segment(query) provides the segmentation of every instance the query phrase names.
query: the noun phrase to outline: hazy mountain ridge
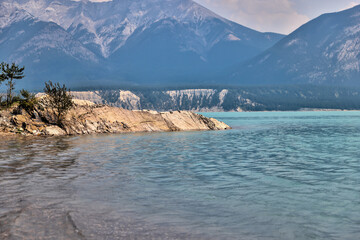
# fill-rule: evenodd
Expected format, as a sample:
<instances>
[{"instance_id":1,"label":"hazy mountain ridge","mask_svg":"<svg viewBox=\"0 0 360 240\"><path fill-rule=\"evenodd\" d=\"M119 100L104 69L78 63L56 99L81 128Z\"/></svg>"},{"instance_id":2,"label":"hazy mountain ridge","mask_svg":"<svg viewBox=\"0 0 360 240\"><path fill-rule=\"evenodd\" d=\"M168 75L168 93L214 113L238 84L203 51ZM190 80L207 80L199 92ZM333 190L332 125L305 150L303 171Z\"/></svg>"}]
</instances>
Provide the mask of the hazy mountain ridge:
<instances>
[{"instance_id":1,"label":"hazy mountain ridge","mask_svg":"<svg viewBox=\"0 0 360 240\"><path fill-rule=\"evenodd\" d=\"M19 43L16 35L9 35L9 31L5 34L4 29L11 29L19 27L19 21L29 21L23 18L10 20L5 16L0 19L1 27L0 38L8 38L6 46L15 49L20 53L16 56L28 56L33 55L36 49L56 49L57 53L51 52L52 58L63 68L56 74L47 73L42 69L44 75L53 75L53 80L64 81L69 84L79 84L79 80L87 80L89 85L97 85L105 83L109 85L134 84L180 84L184 80L190 82L206 82L208 77L225 68L253 57L274 44L283 35L268 33L260 33L227 20L219 16L190 0L160 0L144 1L116 0L109 2L98 3L87 1L49 0L5 0L0 11L9 15L19 11L28 12L28 17L37 23L44 22L51 24L57 24L60 28L50 25L38 36L39 32L30 27L25 31L29 34L34 34L31 39L36 40L22 43L23 48L18 48ZM9 61L18 61L31 67L35 66L36 61L42 62L42 58L33 58L35 62L26 61L8 53L4 46L0 46L0 58ZM27 74L29 83L35 86L48 79L39 75L34 76L32 72ZM95 73L94 68L98 68L99 74ZM78 70L71 74L74 69L82 69L82 72ZM36 65L34 72L39 71ZM56 33L50 33L53 28ZM91 67L86 67L89 61ZM74 48L80 49L75 52Z\"/></svg>"},{"instance_id":2,"label":"hazy mountain ridge","mask_svg":"<svg viewBox=\"0 0 360 240\"><path fill-rule=\"evenodd\" d=\"M232 82L251 84L294 84L309 83L313 84L348 85L359 85L360 73L360 6L337 13L325 14L315 19L304 25L288 36L281 40L271 48L266 51L244 65L238 68L232 76Z\"/></svg>"},{"instance_id":3,"label":"hazy mountain ridge","mask_svg":"<svg viewBox=\"0 0 360 240\"><path fill-rule=\"evenodd\" d=\"M76 91L72 92L73 96L78 99L87 100L100 104L106 104L112 106L120 107L131 110L147 109L161 111L166 111L187 110L201 112L213 111L217 112L226 111L295 111L305 109L333 109L356 110L360 109L360 88L335 87L311 85L294 85L292 86L261 86L245 87L189 89L144 89L122 90L82 91Z\"/></svg>"}]
</instances>

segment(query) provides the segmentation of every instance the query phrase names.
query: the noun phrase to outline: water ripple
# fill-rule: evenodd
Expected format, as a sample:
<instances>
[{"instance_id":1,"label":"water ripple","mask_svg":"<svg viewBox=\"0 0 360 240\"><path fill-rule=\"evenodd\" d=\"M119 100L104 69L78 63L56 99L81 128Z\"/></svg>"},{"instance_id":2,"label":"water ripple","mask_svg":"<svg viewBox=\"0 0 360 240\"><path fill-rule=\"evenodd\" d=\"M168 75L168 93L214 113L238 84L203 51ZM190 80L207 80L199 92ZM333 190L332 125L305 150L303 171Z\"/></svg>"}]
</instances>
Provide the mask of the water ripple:
<instances>
[{"instance_id":1,"label":"water ripple","mask_svg":"<svg viewBox=\"0 0 360 240\"><path fill-rule=\"evenodd\" d=\"M57 239L117 239L121 238L142 239L347 239L357 239L360 233L360 113L356 112L308 113L213 113L209 115L225 121L235 128L231 131L109 135L56 138L13 138L0 140L0 238L9 239L30 238Z\"/></svg>"}]
</instances>

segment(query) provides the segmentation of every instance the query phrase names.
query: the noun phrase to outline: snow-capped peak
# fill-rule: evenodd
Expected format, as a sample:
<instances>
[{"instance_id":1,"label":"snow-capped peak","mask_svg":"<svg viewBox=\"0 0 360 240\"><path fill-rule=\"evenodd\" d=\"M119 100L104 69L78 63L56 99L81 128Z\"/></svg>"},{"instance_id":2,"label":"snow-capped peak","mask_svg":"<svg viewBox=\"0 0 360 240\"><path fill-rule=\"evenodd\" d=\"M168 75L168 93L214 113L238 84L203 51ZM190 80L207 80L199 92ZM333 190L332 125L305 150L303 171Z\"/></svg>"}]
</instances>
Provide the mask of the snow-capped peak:
<instances>
[{"instance_id":1,"label":"snow-capped peak","mask_svg":"<svg viewBox=\"0 0 360 240\"><path fill-rule=\"evenodd\" d=\"M5 27L15 22L24 21L22 20L31 19L34 17L31 14L24 10L20 8L18 8L11 4L4 2L5 3L0 3L1 14L0 15L0 29Z\"/></svg>"},{"instance_id":2,"label":"snow-capped peak","mask_svg":"<svg viewBox=\"0 0 360 240\"><path fill-rule=\"evenodd\" d=\"M87 31L86 37L82 37L81 41L85 44L96 44L104 57L108 57L115 51L125 44L126 40L140 27L144 29L151 24L166 18L171 18L177 21L187 23L198 23L210 18L217 18L223 20L222 18L205 8L190 0L151 0L147 1L137 0L116 0L104 2L94 2L87 0L76 1L62 0L4 0L9 4L19 9L23 9L42 21L50 21L56 23L65 29L76 35L78 31ZM116 39L116 47L114 45Z\"/></svg>"},{"instance_id":3,"label":"snow-capped peak","mask_svg":"<svg viewBox=\"0 0 360 240\"><path fill-rule=\"evenodd\" d=\"M43 81L50 76L54 79L78 82L81 79L101 79L109 81L153 81L157 83L167 81L177 81L184 78L190 79L194 76L210 76L238 63L247 60L273 45L282 36L277 34L261 33L232 22L221 17L191 0L117 0L97 2L89 0L0 0L1 4L6 7L0 7L0 58L9 61L16 60L21 64L25 64L35 72L28 74L29 78L38 81ZM37 72L44 72L48 74L37 75ZM30 17L32 21L27 21L25 17ZM49 67L40 67L44 64ZM60 65L62 70L57 71Z\"/></svg>"}]
</instances>

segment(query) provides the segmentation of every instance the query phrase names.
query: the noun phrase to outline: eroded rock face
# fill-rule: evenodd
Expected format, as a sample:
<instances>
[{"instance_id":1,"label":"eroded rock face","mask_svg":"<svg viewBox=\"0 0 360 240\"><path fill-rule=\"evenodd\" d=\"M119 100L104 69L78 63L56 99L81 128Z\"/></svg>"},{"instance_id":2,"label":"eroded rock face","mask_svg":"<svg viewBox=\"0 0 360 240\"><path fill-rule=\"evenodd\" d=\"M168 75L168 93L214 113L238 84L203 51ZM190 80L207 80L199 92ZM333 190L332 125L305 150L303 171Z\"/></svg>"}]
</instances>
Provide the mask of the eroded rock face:
<instances>
[{"instance_id":1,"label":"eroded rock face","mask_svg":"<svg viewBox=\"0 0 360 240\"><path fill-rule=\"evenodd\" d=\"M11 114L15 111L2 111L0 119L0 133L20 133L26 135L49 135L53 136L85 134L108 133L139 132L181 131L218 130L231 129L226 124L211 118L207 118L201 115L186 111L164 112L149 111L145 110L141 111L133 111L120 108L94 104L86 101L75 101L75 107L69 111L62 123L61 127L54 124L56 122L54 113L50 110L43 106L37 108L34 112L29 114L25 111L20 111L22 114Z\"/></svg>"},{"instance_id":2,"label":"eroded rock face","mask_svg":"<svg viewBox=\"0 0 360 240\"><path fill-rule=\"evenodd\" d=\"M67 134L82 134L105 133L134 132L148 132L171 131L211 130L220 130L229 129L230 127L218 121L213 120L194 113L184 111L168 112L161 113L152 111L132 111L114 107L104 106L79 106L69 112L65 121L63 127Z\"/></svg>"}]
</instances>

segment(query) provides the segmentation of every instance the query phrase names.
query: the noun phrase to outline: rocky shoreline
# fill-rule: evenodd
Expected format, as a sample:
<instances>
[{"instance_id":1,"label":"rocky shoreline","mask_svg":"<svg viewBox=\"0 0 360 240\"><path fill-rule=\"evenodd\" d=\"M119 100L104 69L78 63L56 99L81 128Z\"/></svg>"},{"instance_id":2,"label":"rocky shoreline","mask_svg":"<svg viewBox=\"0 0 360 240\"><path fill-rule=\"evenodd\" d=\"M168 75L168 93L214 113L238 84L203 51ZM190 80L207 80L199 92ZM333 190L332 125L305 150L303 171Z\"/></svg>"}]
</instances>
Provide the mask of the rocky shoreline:
<instances>
[{"instance_id":1,"label":"rocky shoreline","mask_svg":"<svg viewBox=\"0 0 360 240\"><path fill-rule=\"evenodd\" d=\"M134 111L103 105L99 105L88 101L78 100L74 100L75 105L68 113L61 126L53 124L54 120L54 114L46 108L42 107L37 107L34 111L30 113L16 107L0 111L0 135L16 135L14 134L41 136L55 136L76 135L89 134L112 133L151 132L191 131L212 130L225 130L231 128L224 123L212 118L208 118L198 114L186 111L157 112L148 110Z\"/></svg>"}]
</instances>

